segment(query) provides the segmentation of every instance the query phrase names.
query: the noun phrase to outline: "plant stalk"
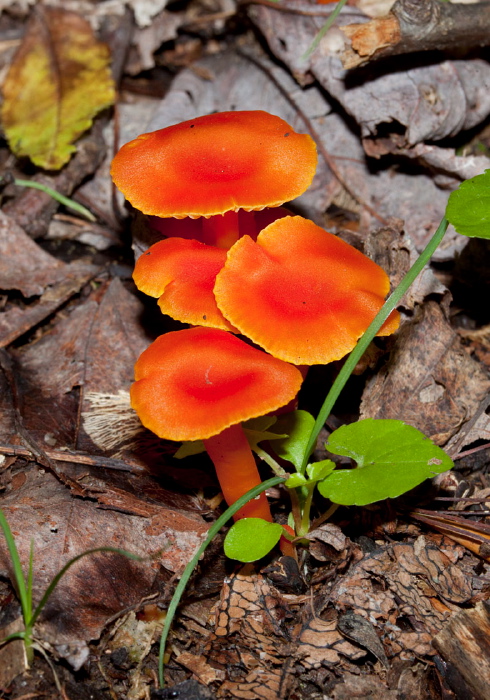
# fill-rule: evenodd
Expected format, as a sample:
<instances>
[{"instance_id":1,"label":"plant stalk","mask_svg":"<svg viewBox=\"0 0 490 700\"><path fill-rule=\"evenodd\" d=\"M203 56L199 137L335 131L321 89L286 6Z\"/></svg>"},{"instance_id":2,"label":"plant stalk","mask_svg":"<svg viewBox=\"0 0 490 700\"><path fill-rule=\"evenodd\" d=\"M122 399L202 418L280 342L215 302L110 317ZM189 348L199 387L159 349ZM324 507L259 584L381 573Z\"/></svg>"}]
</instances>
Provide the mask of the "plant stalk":
<instances>
[{"instance_id":1,"label":"plant stalk","mask_svg":"<svg viewBox=\"0 0 490 700\"><path fill-rule=\"evenodd\" d=\"M304 471L312 450L316 443L318 436L336 401L351 374L364 353L390 314L400 302L404 295L428 262L443 239L449 223L444 217L429 242L416 261L406 274L397 287L388 298L385 303L348 357L326 397L313 427L303 458L302 466Z\"/></svg>"},{"instance_id":2,"label":"plant stalk","mask_svg":"<svg viewBox=\"0 0 490 700\"><path fill-rule=\"evenodd\" d=\"M158 665L159 687L164 688L164 657L166 642L176 611L188 582L202 555L219 531L245 504L270 488L284 482L286 479L279 477L273 477L252 489L230 506L216 521L209 530L207 536L185 568L168 607L160 641Z\"/></svg>"}]
</instances>

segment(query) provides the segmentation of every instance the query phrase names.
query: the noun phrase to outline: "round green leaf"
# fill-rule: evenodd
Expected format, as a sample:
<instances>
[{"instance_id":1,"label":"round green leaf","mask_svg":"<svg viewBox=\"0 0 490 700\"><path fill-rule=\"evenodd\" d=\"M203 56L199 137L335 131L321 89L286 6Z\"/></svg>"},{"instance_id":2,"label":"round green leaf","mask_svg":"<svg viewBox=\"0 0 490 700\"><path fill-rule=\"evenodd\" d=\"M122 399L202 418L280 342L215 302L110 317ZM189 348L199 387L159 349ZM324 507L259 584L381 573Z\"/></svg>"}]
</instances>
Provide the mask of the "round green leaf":
<instances>
[{"instance_id":1,"label":"round green leaf","mask_svg":"<svg viewBox=\"0 0 490 700\"><path fill-rule=\"evenodd\" d=\"M281 525L277 523L271 523L259 518L244 518L233 524L226 536L224 544L224 552L227 557L243 562L252 562L260 559L269 553L279 541L283 529Z\"/></svg>"},{"instance_id":2,"label":"round green leaf","mask_svg":"<svg viewBox=\"0 0 490 700\"><path fill-rule=\"evenodd\" d=\"M484 174L477 176L465 181L450 195L446 210L446 218L455 228L458 233L469 237L490 238L490 170L486 170Z\"/></svg>"},{"instance_id":3,"label":"round green leaf","mask_svg":"<svg viewBox=\"0 0 490 700\"><path fill-rule=\"evenodd\" d=\"M343 426L331 434L327 446L328 450L335 454L349 457L357 463L357 468L337 470L317 485L321 494L335 503L343 505L365 505L388 498L394 498L408 491L427 479L452 468L453 463L446 453L415 428L400 421L388 419L365 419L349 425Z\"/></svg>"}]
</instances>

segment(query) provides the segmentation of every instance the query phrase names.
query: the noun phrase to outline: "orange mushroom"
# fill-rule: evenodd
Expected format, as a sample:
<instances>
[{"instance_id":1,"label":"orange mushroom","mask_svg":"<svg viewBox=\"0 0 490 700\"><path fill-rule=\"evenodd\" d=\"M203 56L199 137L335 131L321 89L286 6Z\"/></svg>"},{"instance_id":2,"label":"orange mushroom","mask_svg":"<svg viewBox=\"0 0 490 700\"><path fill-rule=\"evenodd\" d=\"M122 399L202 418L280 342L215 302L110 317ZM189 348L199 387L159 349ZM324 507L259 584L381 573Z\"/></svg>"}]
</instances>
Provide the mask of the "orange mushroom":
<instances>
[{"instance_id":1,"label":"orange mushroom","mask_svg":"<svg viewBox=\"0 0 490 700\"><path fill-rule=\"evenodd\" d=\"M274 222L262 231L255 242L245 235L228 251L226 264L217 276L214 292L218 306L226 319L241 332L274 356L297 365L323 364L340 359L352 350L383 304L389 289L389 279L385 272L369 258L348 244L303 217L287 217ZM390 335L399 325L399 314L393 311L378 335Z\"/></svg>"},{"instance_id":2,"label":"orange mushroom","mask_svg":"<svg viewBox=\"0 0 490 700\"><path fill-rule=\"evenodd\" d=\"M219 482L226 502L231 504L253 487L261 483L254 457L241 427L241 422L270 412L289 402L299 390L302 380L300 372L293 366L270 356L222 330L199 327L168 333L160 337L142 353L135 365L135 382L131 388L131 403L144 425L160 437L172 440L202 440L215 466ZM257 517L272 521L266 497L262 495L239 510L234 518Z\"/></svg>"},{"instance_id":3,"label":"orange mushroom","mask_svg":"<svg viewBox=\"0 0 490 700\"><path fill-rule=\"evenodd\" d=\"M138 289L150 296L159 298L158 304L162 312L181 322L193 325L209 326L237 332L234 327L226 320L217 307L213 292L216 276L226 261L226 251L220 248L204 244L196 240L188 240L181 238L169 238L156 243L138 258L133 273L133 278Z\"/></svg>"},{"instance_id":4,"label":"orange mushroom","mask_svg":"<svg viewBox=\"0 0 490 700\"><path fill-rule=\"evenodd\" d=\"M181 230L189 235L181 238L173 237L157 242L138 258L133 273L133 278L138 289L150 296L159 297L158 303L162 312L177 320L194 325L208 326L237 332L236 328L226 320L217 307L213 291L216 276L226 261L226 250L196 240L198 232L197 227L201 219L174 220L171 230ZM260 229L277 219L291 214L282 207L256 212L239 212L240 228L240 235L247 230L256 238Z\"/></svg>"},{"instance_id":5,"label":"orange mushroom","mask_svg":"<svg viewBox=\"0 0 490 700\"><path fill-rule=\"evenodd\" d=\"M230 247L239 237L238 210L258 211L268 207L276 207L302 194L312 182L317 162L316 147L309 135L296 133L283 119L262 111L217 112L150 133L144 134L123 146L113 160L111 170L113 181L135 208L149 215L180 218L215 217L207 226L217 230L210 236L222 247Z\"/></svg>"}]
</instances>

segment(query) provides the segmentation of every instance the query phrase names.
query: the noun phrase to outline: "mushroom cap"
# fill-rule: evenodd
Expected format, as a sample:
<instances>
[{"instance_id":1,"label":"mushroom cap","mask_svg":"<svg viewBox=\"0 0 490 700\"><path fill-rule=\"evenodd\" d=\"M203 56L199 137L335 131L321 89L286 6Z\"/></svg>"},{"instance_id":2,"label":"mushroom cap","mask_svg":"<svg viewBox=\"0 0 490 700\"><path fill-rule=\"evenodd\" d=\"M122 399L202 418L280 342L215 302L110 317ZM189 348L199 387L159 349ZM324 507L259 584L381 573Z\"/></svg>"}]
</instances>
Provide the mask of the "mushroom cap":
<instances>
[{"instance_id":1,"label":"mushroom cap","mask_svg":"<svg viewBox=\"0 0 490 700\"><path fill-rule=\"evenodd\" d=\"M352 349L380 309L389 290L389 279L385 272L369 258L348 244L302 217L286 217L273 222L259 234L256 242L245 236L228 251L226 264L217 277L214 292L218 306L225 317L241 332L274 356L297 365L323 364L340 359ZM380 335L388 335L398 328L399 315L394 311L380 330Z\"/></svg>"},{"instance_id":2,"label":"mushroom cap","mask_svg":"<svg viewBox=\"0 0 490 700\"><path fill-rule=\"evenodd\" d=\"M135 208L147 214L163 217L207 217L238 209L255 210L278 206L301 195L311 184L317 164L316 146L309 135L295 133L285 121L264 111L217 112L140 136L122 147L112 161L111 174L116 185Z\"/></svg>"},{"instance_id":3,"label":"mushroom cap","mask_svg":"<svg viewBox=\"0 0 490 700\"><path fill-rule=\"evenodd\" d=\"M206 439L221 432L227 427L275 410L289 402L297 394L302 382L301 373L294 367L250 346L226 331L199 327L171 332L161 336L142 353L135 365L135 382L131 388L131 403L144 425L160 437L176 441Z\"/></svg>"},{"instance_id":4,"label":"mushroom cap","mask_svg":"<svg viewBox=\"0 0 490 700\"><path fill-rule=\"evenodd\" d=\"M194 325L208 326L237 332L235 328L227 321L218 309L213 292L216 276L226 261L226 250L201 243L196 240L188 240L181 238L169 238L156 243L138 258L133 273L133 278L138 289L148 295L159 299L158 304L162 312L177 320Z\"/></svg>"}]
</instances>

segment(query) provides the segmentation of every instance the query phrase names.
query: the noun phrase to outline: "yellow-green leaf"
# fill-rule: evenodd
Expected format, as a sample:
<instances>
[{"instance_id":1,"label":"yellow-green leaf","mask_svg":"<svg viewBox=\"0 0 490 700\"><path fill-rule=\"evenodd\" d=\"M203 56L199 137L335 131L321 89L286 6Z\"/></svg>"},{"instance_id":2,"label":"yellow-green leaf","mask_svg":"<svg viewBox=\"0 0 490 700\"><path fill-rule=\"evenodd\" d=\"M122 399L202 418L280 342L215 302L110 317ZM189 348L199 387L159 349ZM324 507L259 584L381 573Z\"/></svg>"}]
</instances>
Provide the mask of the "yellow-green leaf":
<instances>
[{"instance_id":1,"label":"yellow-green leaf","mask_svg":"<svg viewBox=\"0 0 490 700\"><path fill-rule=\"evenodd\" d=\"M110 54L107 46L95 38L89 24L78 14L57 8L45 8L38 6L29 23L24 37L11 65L3 87L4 101L2 109L2 122L11 150L18 156L28 156L36 165L48 169L59 169L65 164L76 149L73 142L91 126L94 116L101 110L113 104L115 97L115 89L109 68Z\"/></svg>"}]
</instances>

